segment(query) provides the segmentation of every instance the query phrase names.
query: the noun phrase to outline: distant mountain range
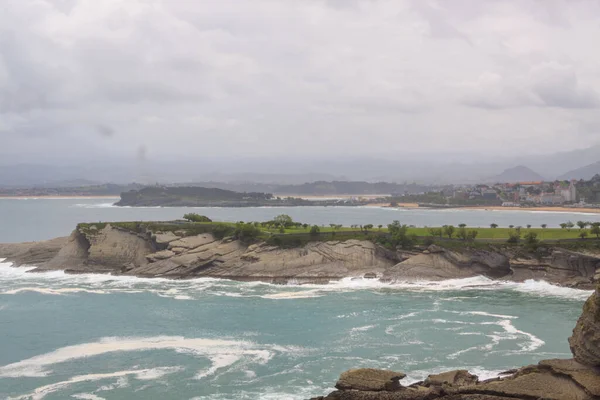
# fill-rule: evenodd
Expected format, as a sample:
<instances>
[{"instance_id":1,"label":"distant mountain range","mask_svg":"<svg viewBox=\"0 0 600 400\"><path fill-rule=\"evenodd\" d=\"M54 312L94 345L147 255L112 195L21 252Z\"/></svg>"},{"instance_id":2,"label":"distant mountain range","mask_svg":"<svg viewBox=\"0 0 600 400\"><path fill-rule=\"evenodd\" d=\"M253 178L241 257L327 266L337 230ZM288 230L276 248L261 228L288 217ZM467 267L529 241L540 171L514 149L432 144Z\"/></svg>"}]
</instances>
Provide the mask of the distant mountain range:
<instances>
[{"instance_id":1,"label":"distant mountain range","mask_svg":"<svg viewBox=\"0 0 600 400\"><path fill-rule=\"evenodd\" d=\"M592 164L570 171L563 175L559 177L560 180L564 180L579 179L589 180L596 175L600 173L600 161L599 161Z\"/></svg>"},{"instance_id":2,"label":"distant mountain range","mask_svg":"<svg viewBox=\"0 0 600 400\"><path fill-rule=\"evenodd\" d=\"M534 171L526 166L521 165L515 167L504 170L501 174L487 179L488 182L507 182L509 183L530 181L542 181L546 179L539 174Z\"/></svg>"},{"instance_id":3,"label":"distant mountain range","mask_svg":"<svg viewBox=\"0 0 600 400\"><path fill-rule=\"evenodd\" d=\"M158 158L139 161L117 159L91 160L72 165L14 164L0 165L0 187L65 187L82 186L86 183L112 182L119 184L138 182L148 185L201 182L214 182L244 184L287 185L299 185L306 182L331 181L393 182L401 184L414 183L422 185L469 184L494 181L541 180L541 173L546 180L589 178L600 171L600 145L587 148L545 155L511 156L489 158L479 154L463 154L439 153L423 154L401 153L394 156L321 156L299 155L259 157L222 157L167 160Z\"/></svg>"}]
</instances>

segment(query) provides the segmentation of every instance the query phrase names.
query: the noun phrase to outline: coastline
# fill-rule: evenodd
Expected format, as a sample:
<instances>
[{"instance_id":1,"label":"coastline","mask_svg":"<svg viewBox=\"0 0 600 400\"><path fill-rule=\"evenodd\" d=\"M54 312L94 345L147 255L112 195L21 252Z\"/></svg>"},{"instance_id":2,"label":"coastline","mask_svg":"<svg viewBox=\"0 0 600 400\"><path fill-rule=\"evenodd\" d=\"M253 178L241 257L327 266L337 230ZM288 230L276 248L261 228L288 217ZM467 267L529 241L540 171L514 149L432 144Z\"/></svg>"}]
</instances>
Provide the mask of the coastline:
<instances>
[{"instance_id":1,"label":"coastline","mask_svg":"<svg viewBox=\"0 0 600 400\"><path fill-rule=\"evenodd\" d=\"M568 207L516 207L494 206L458 206L454 207L449 207L441 208L439 209L466 210L476 210L499 211L507 211L548 212L580 213L600 214L600 208L590 208ZM398 207L393 207L388 203L370 203L365 206L370 207L392 208L405 209L418 209L418 208L426 210L431 208L425 207L421 207L416 203L398 203Z\"/></svg>"},{"instance_id":2,"label":"coastline","mask_svg":"<svg viewBox=\"0 0 600 400\"><path fill-rule=\"evenodd\" d=\"M501 210L510 211L542 211L549 212L584 213L591 213L600 214L600 208L588 208L566 207L515 207L493 206L469 206L465 207L456 207L458 208L470 210L486 210L503 211Z\"/></svg>"},{"instance_id":3,"label":"coastline","mask_svg":"<svg viewBox=\"0 0 600 400\"><path fill-rule=\"evenodd\" d=\"M26 200L49 199L117 199L120 197L117 195L33 195L31 196L0 196L0 200L9 199Z\"/></svg>"}]
</instances>

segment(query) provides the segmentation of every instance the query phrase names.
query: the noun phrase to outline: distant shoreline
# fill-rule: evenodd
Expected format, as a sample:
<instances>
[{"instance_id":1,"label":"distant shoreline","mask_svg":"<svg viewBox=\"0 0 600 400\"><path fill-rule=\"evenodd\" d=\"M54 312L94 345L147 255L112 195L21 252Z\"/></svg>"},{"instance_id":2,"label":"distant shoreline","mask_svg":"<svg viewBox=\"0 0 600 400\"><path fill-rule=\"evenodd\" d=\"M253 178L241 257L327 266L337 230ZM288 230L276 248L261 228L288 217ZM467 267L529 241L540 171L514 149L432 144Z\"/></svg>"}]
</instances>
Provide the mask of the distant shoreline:
<instances>
[{"instance_id":1,"label":"distant shoreline","mask_svg":"<svg viewBox=\"0 0 600 400\"><path fill-rule=\"evenodd\" d=\"M58 195L43 195L21 196L9 196L3 195L5 196L0 196L0 199L16 199L25 200L29 199L33 200L38 199L117 199L120 197L117 195L62 195L64 196Z\"/></svg>"},{"instance_id":2,"label":"distant shoreline","mask_svg":"<svg viewBox=\"0 0 600 400\"><path fill-rule=\"evenodd\" d=\"M600 208L587 208L565 207L515 207L493 206L469 206L465 207L459 207L465 209L471 209L494 210L524 211L536 211L559 212L574 212L595 213L600 214Z\"/></svg>"}]
</instances>

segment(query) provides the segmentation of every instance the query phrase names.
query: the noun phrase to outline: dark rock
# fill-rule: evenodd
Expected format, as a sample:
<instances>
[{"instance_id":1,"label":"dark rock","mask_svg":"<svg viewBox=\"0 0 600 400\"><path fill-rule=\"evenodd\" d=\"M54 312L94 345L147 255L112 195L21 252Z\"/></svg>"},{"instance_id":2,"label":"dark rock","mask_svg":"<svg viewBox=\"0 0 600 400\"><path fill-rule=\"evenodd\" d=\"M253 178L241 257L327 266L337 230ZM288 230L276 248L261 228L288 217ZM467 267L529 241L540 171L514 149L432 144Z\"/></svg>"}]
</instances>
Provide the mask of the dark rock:
<instances>
[{"instance_id":1,"label":"dark rock","mask_svg":"<svg viewBox=\"0 0 600 400\"><path fill-rule=\"evenodd\" d=\"M457 370L455 371L451 371L439 374L431 375L424 381L424 386L441 386L445 384L459 387L461 386L472 385L477 384L479 378L475 375L470 374L467 370Z\"/></svg>"},{"instance_id":2,"label":"dark rock","mask_svg":"<svg viewBox=\"0 0 600 400\"><path fill-rule=\"evenodd\" d=\"M335 387L340 390L376 391L396 391L403 387L398 382L406 376L405 373L383 370L365 368L363 369L353 369L342 373Z\"/></svg>"},{"instance_id":3,"label":"dark rock","mask_svg":"<svg viewBox=\"0 0 600 400\"><path fill-rule=\"evenodd\" d=\"M365 273L363 277L366 279L375 279L377 278L377 274L372 272L368 272L370 273Z\"/></svg>"},{"instance_id":4,"label":"dark rock","mask_svg":"<svg viewBox=\"0 0 600 400\"><path fill-rule=\"evenodd\" d=\"M576 361L586 365L600 367L600 285L596 288L596 292L586 301L583 308L583 312L578 321L573 331L573 335L569 339L570 347Z\"/></svg>"}]
</instances>

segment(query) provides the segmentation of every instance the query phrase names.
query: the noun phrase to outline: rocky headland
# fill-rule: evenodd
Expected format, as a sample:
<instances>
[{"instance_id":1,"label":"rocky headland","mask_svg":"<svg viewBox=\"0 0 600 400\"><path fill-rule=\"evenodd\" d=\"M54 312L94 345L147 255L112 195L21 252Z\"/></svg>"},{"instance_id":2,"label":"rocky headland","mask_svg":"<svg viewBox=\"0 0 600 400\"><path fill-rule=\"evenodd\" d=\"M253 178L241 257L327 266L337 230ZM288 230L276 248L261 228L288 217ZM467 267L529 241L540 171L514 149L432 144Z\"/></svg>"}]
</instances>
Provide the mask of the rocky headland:
<instances>
[{"instance_id":1,"label":"rocky headland","mask_svg":"<svg viewBox=\"0 0 600 400\"><path fill-rule=\"evenodd\" d=\"M36 266L38 271L59 269L74 273L100 273L123 274L148 277L183 278L212 277L239 280L258 280L277 283L292 281L300 283L318 283L350 277L376 278L383 281L438 280L472 277L482 275L492 279L521 281L535 279L572 287L591 289L600 278L600 254L577 252L556 247L546 248L542 253L528 254L520 248L497 245L473 248L468 245L458 248L446 248L439 245L420 246L412 250L390 250L368 240L352 239L348 240L310 241L295 247L282 247L263 241L248 242L229 236L218 238L211 233L190 232L177 227L162 231L161 225L136 231L117 224L82 224L67 237L38 242L10 244L0 244L0 256L17 265Z\"/></svg>"}]
</instances>

